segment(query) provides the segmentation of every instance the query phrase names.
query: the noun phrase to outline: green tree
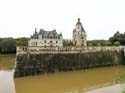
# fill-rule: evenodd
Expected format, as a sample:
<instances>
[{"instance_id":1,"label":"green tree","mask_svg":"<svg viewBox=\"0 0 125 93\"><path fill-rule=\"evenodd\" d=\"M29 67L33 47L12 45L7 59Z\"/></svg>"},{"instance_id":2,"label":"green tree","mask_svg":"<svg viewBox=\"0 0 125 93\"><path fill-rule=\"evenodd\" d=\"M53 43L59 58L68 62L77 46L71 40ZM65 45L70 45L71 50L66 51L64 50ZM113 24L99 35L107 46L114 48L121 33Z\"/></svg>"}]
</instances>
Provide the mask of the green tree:
<instances>
[{"instance_id":1,"label":"green tree","mask_svg":"<svg viewBox=\"0 0 125 93\"><path fill-rule=\"evenodd\" d=\"M118 41L116 42L114 42L115 47L116 46L119 46L120 44L120 42Z\"/></svg>"},{"instance_id":2,"label":"green tree","mask_svg":"<svg viewBox=\"0 0 125 93\"><path fill-rule=\"evenodd\" d=\"M1 51L0 52L3 53L15 53L16 51L16 43L14 39L12 38L5 38L1 41L0 46Z\"/></svg>"},{"instance_id":3,"label":"green tree","mask_svg":"<svg viewBox=\"0 0 125 93\"><path fill-rule=\"evenodd\" d=\"M28 46L28 38L23 37L21 38L17 38L16 41L16 45L19 46Z\"/></svg>"},{"instance_id":4,"label":"green tree","mask_svg":"<svg viewBox=\"0 0 125 93\"><path fill-rule=\"evenodd\" d=\"M63 46L73 46L73 41L70 39L64 39L63 42Z\"/></svg>"},{"instance_id":5,"label":"green tree","mask_svg":"<svg viewBox=\"0 0 125 93\"><path fill-rule=\"evenodd\" d=\"M16 53L16 46L27 46L28 44L28 38L16 38L18 39L10 38L0 38L0 53Z\"/></svg>"},{"instance_id":6,"label":"green tree","mask_svg":"<svg viewBox=\"0 0 125 93\"><path fill-rule=\"evenodd\" d=\"M105 41L105 46L111 46L112 45L111 41Z\"/></svg>"},{"instance_id":7,"label":"green tree","mask_svg":"<svg viewBox=\"0 0 125 93\"><path fill-rule=\"evenodd\" d=\"M125 33L121 33L118 31L114 34L115 35L109 38L109 39L112 43L113 44L116 42L120 42L120 45L125 45Z\"/></svg>"}]
</instances>

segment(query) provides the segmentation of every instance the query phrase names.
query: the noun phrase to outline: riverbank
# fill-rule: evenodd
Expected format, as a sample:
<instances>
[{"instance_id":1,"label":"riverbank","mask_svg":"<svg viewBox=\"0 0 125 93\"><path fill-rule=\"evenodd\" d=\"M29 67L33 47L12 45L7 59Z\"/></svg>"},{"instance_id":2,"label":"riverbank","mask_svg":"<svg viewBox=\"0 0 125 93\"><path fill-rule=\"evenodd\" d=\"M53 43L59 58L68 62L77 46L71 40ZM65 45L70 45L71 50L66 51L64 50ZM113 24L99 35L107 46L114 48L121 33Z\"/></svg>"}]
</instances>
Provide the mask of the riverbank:
<instances>
[{"instance_id":1,"label":"riverbank","mask_svg":"<svg viewBox=\"0 0 125 93\"><path fill-rule=\"evenodd\" d=\"M82 92L85 93L122 93L121 86L120 84L115 84L117 85L106 86L99 88L95 88L97 89L90 90L86 92ZM79 93L79 92L78 91L78 93Z\"/></svg>"},{"instance_id":2,"label":"riverbank","mask_svg":"<svg viewBox=\"0 0 125 93\"><path fill-rule=\"evenodd\" d=\"M2 54L0 52L0 56L15 56L16 58L16 53L12 53Z\"/></svg>"}]
</instances>

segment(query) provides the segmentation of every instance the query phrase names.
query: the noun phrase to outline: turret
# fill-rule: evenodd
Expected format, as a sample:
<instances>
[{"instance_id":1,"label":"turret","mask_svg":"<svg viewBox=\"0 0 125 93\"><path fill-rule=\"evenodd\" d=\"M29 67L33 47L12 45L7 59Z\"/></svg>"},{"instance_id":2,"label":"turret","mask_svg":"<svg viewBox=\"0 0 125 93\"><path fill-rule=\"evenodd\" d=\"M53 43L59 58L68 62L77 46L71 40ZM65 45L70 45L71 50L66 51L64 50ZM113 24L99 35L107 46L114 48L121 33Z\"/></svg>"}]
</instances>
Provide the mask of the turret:
<instances>
[{"instance_id":1,"label":"turret","mask_svg":"<svg viewBox=\"0 0 125 93\"><path fill-rule=\"evenodd\" d=\"M75 46L86 46L87 45L86 42L86 33L83 27L81 21L80 23L80 18L78 18L78 21L77 21L75 29L73 31L73 42Z\"/></svg>"}]
</instances>

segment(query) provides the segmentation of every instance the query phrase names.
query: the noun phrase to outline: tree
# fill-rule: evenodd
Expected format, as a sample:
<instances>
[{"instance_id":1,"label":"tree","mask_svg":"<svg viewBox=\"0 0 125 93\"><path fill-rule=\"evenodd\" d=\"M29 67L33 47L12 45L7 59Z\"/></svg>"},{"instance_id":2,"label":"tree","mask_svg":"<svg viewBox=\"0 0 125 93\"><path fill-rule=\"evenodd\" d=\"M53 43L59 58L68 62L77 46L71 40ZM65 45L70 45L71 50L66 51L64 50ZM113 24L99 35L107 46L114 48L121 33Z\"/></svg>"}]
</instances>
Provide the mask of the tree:
<instances>
[{"instance_id":1,"label":"tree","mask_svg":"<svg viewBox=\"0 0 125 93\"><path fill-rule=\"evenodd\" d=\"M1 41L0 45L0 49L1 51L0 52L3 53L15 53L16 51L16 41L12 38L5 38Z\"/></svg>"},{"instance_id":2,"label":"tree","mask_svg":"<svg viewBox=\"0 0 125 93\"><path fill-rule=\"evenodd\" d=\"M16 41L16 45L19 46L28 46L28 38L22 37L24 38L17 38Z\"/></svg>"},{"instance_id":3,"label":"tree","mask_svg":"<svg viewBox=\"0 0 125 93\"><path fill-rule=\"evenodd\" d=\"M0 38L0 53L16 53L16 48L17 44L19 46L27 46L28 44L28 38L19 38L15 39L11 38Z\"/></svg>"},{"instance_id":4,"label":"tree","mask_svg":"<svg viewBox=\"0 0 125 93\"><path fill-rule=\"evenodd\" d=\"M115 36L110 37L109 40L110 41L112 42L113 45L115 42L120 42L120 45L125 45L125 33L119 33L119 31L118 31L113 35Z\"/></svg>"},{"instance_id":5,"label":"tree","mask_svg":"<svg viewBox=\"0 0 125 93\"><path fill-rule=\"evenodd\" d=\"M63 41L63 45L66 46L73 46L73 41L69 39L64 39Z\"/></svg>"},{"instance_id":6,"label":"tree","mask_svg":"<svg viewBox=\"0 0 125 93\"><path fill-rule=\"evenodd\" d=\"M105 46L111 46L112 45L111 41L105 41Z\"/></svg>"},{"instance_id":7,"label":"tree","mask_svg":"<svg viewBox=\"0 0 125 93\"><path fill-rule=\"evenodd\" d=\"M116 42L114 42L115 47L116 46L119 46L120 44L120 42L118 41Z\"/></svg>"}]
</instances>

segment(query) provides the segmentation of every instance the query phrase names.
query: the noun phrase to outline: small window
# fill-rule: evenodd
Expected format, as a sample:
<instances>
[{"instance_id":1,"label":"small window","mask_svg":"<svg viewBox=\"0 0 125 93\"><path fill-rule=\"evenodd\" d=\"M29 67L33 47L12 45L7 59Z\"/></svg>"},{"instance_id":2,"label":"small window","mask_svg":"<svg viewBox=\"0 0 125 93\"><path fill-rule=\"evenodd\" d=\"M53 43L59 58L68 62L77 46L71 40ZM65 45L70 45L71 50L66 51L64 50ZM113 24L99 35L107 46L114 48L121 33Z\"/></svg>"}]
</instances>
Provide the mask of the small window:
<instances>
[{"instance_id":1,"label":"small window","mask_svg":"<svg viewBox=\"0 0 125 93\"><path fill-rule=\"evenodd\" d=\"M58 41L55 42L58 43Z\"/></svg>"},{"instance_id":2,"label":"small window","mask_svg":"<svg viewBox=\"0 0 125 93\"><path fill-rule=\"evenodd\" d=\"M84 39L82 36L81 39Z\"/></svg>"},{"instance_id":3,"label":"small window","mask_svg":"<svg viewBox=\"0 0 125 93\"><path fill-rule=\"evenodd\" d=\"M43 42L46 43L46 40Z\"/></svg>"},{"instance_id":4,"label":"small window","mask_svg":"<svg viewBox=\"0 0 125 93\"><path fill-rule=\"evenodd\" d=\"M49 42L52 43L52 41Z\"/></svg>"}]
</instances>

